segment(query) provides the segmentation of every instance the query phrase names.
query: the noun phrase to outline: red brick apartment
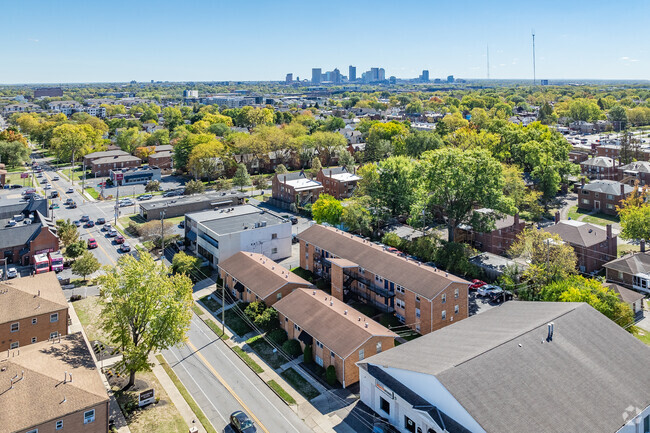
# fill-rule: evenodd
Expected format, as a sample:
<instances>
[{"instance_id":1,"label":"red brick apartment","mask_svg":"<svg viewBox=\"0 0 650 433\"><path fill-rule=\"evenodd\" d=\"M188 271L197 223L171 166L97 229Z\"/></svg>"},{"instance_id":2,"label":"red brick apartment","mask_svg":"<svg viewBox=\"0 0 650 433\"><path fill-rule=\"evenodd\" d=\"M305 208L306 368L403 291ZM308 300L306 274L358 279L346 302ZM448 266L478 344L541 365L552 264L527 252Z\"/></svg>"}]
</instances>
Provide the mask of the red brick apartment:
<instances>
[{"instance_id":1,"label":"red brick apartment","mask_svg":"<svg viewBox=\"0 0 650 433\"><path fill-rule=\"evenodd\" d=\"M595 180L587 184L583 183L579 190L578 203L578 208L590 211L596 211L611 215L618 215L616 207L620 205L621 201L628 197L634 191L632 186L612 180Z\"/></svg>"},{"instance_id":2,"label":"red brick apartment","mask_svg":"<svg viewBox=\"0 0 650 433\"><path fill-rule=\"evenodd\" d=\"M498 255L502 255L508 250L525 227L526 223L520 220L518 214L513 216L507 215L495 221L495 229L485 233L474 231L472 227L468 225L463 226L458 229L456 233L456 240L459 242L467 242L482 252L487 252ZM480 209L476 212L492 212L488 209Z\"/></svg>"},{"instance_id":3,"label":"red brick apartment","mask_svg":"<svg viewBox=\"0 0 650 433\"><path fill-rule=\"evenodd\" d=\"M333 297L346 302L355 299L365 302L384 312L394 313L397 318L418 333L426 334L468 317L468 282L462 278L396 255L371 242L359 237L334 228L315 224L298 235L300 243L300 266L331 281L332 293Z\"/></svg>"},{"instance_id":4,"label":"red brick apartment","mask_svg":"<svg viewBox=\"0 0 650 433\"><path fill-rule=\"evenodd\" d=\"M618 180L618 172L616 162L615 160L609 157L595 157L580 163L581 169L581 174L590 179Z\"/></svg>"},{"instance_id":5,"label":"red brick apartment","mask_svg":"<svg viewBox=\"0 0 650 433\"><path fill-rule=\"evenodd\" d=\"M283 174L275 174L272 181L272 197L286 203L297 203L302 205L315 202L323 191L323 187L321 183L308 177L302 169L300 172L296 172Z\"/></svg>"},{"instance_id":6,"label":"red brick apartment","mask_svg":"<svg viewBox=\"0 0 650 433\"><path fill-rule=\"evenodd\" d=\"M322 184L324 193L331 195L339 200L349 198L352 194L357 185L357 184L361 177L356 174L356 167L351 174L345 167L322 168L317 175L316 180Z\"/></svg>"}]
</instances>

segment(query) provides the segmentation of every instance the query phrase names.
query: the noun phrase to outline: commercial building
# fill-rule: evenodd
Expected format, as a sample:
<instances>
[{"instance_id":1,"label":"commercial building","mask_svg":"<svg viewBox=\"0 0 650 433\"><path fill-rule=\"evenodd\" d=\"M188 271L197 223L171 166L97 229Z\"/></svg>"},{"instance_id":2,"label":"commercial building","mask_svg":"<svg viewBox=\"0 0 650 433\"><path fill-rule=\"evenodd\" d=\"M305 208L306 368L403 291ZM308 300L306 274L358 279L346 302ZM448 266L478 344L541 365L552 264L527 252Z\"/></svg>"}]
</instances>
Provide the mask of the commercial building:
<instances>
[{"instance_id":1,"label":"commercial building","mask_svg":"<svg viewBox=\"0 0 650 433\"><path fill-rule=\"evenodd\" d=\"M63 91L61 87L44 87L40 88L36 88L34 91L34 99L46 97L63 97Z\"/></svg>"},{"instance_id":2,"label":"commercial building","mask_svg":"<svg viewBox=\"0 0 650 433\"><path fill-rule=\"evenodd\" d=\"M429 82L430 80L429 75L429 71L427 70L423 70L421 75L419 76L419 80L423 82Z\"/></svg>"},{"instance_id":3,"label":"commercial building","mask_svg":"<svg viewBox=\"0 0 650 433\"><path fill-rule=\"evenodd\" d=\"M322 69L320 68L312 68L312 76L311 83L314 84L320 84L322 80Z\"/></svg>"},{"instance_id":4,"label":"commercial building","mask_svg":"<svg viewBox=\"0 0 650 433\"><path fill-rule=\"evenodd\" d=\"M199 97L199 93L198 90L191 90L187 89L183 91L183 97L186 98L197 98Z\"/></svg>"},{"instance_id":5,"label":"commercial building","mask_svg":"<svg viewBox=\"0 0 650 433\"><path fill-rule=\"evenodd\" d=\"M323 189L323 193L329 194L340 200L341 199L349 198L352 194L357 185L358 181L362 178L356 174L356 166L351 173L344 167L332 167L330 168L325 168L320 170L316 177L316 181L322 185Z\"/></svg>"},{"instance_id":6,"label":"commercial building","mask_svg":"<svg viewBox=\"0 0 650 433\"><path fill-rule=\"evenodd\" d=\"M56 226L48 217L48 209L47 200L37 200L32 198L26 202L14 199L3 200L0 210L0 259L5 259L8 264L29 265L34 263L33 259L35 255L59 250L59 239L56 233Z\"/></svg>"},{"instance_id":7,"label":"commercial building","mask_svg":"<svg viewBox=\"0 0 650 433\"><path fill-rule=\"evenodd\" d=\"M81 333L76 333L51 341L44 341L10 352L0 362L0 379L2 386L0 397L0 433L46 433L58 431L65 432L108 433L109 399L105 388L88 347Z\"/></svg>"},{"instance_id":8,"label":"commercial building","mask_svg":"<svg viewBox=\"0 0 650 433\"><path fill-rule=\"evenodd\" d=\"M299 172L295 172L282 174L275 174L272 181L272 198L288 204L298 204L302 205L315 202L320 194L323 190L322 184L315 180L308 178L303 169Z\"/></svg>"},{"instance_id":9,"label":"commercial building","mask_svg":"<svg viewBox=\"0 0 650 433\"><path fill-rule=\"evenodd\" d=\"M221 261L225 260L240 251L260 253L275 261L291 256L291 222L273 213L251 205L242 205L229 208L192 213L185 216L185 233L186 247L209 262L212 266L217 267Z\"/></svg>"},{"instance_id":10,"label":"commercial building","mask_svg":"<svg viewBox=\"0 0 650 433\"><path fill-rule=\"evenodd\" d=\"M233 193L228 195L224 194L201 194L179 197L175 197L163 200L139 202L139 214L145 221L157 220L161 219L163 210L165 213L165 218L172 218L184 215L190 213L213 209L218 209L226 207L231 207L243 204L245 196L239 193Z\"/></svg>"},{"instance_id":11,"label":"commercial building","mask_svg":"<svg viewBox=\"0 0 650 433\"><path fill-rule=\"evenodd\" d=\"M161 180L161 169L152 165L132 168L113 169L109 170L109 177L114 183L116 185L124 186L140 184L145 184L151 181L157 181Z\"/></svg>"},{"instance_id":12,"label":"commercial building","mask_svg":"<svg viewBox=\"0 0 650 433\"><path fill-rule=\"evenodd\" d=\"M142 161L140 158L127 154L125 155L121 155L109 156L91 160L90 165L91 173L95 176L108 176L112 170L140 167ZM114 153L118 151L110 151Z\"/></svg>"},{"instance_id":13,"label":"commercial building","mask_svg":"<svg viewBox=\"0 0 650 433\"><path fill-rule=\"evenodd\" d=\"M0 282L0 351L18 349L39 342L50 340L68 334L68 304L56 275L53 271L32 275L28 277L16 278Z\"/></svg>"},{"instance_id":14,"label":"commercial building","mask_svg":"<svg viewBox=\"0 0 650 433\"><path fill-rule=\"evenodd\" d=\"M605 316L585 303L509 302L448 327L359 362L361 401L402 432L481 432L498 433L590 431L628 433L645 432L650 424L650 371L646 368L650 360L650 348Z\"/></svg>"},{"instance_id":15,"label":"commercial building","mask_svg":"<svg viewBox=\"0 0 650 433\"><path fill-rule=\"evenodd\" d=\"M633 192L633 188L629 185L613 180L595 180L585 184L583 179L583 183L579 189L579 193L578 208L590 211L595 211L610 215L618 215L616 208L621 205L621 201L628 197Z\"/></svg>"},{"instance_id":16,"label":"commercial building","mask_svg":"<svg viewBox=\"0 0 650 433\"><path fill-rule=\"evenodd\" d=\"M331 282L331 292L333 297L343 301L356 300L367 303L384 312L394 313L397 319L418 333L426 334L468 317L468 282L452 274L430 267L388 251L383 247L359 237L334 228L315 224L297 235L300 242L300 266Z\"/></svg>"},{"instance_id":17,"label":"commercial building","mask_svg":"<svg viewBox=\"0 0 650 433\"><path fill-rule=\"evenodd\" d=\"M291 73L287 73L285 79L285 83L289 84L293 82L293 74Z\"/></svg>"},{"instance_id":18,"label":"commercial building","mask_svg":"<svg viewBox=\"0 0 650 433\"><path fill-rule=\"evenodd\" d=\"M351 65L349 67L348 81L353 82L357 80L356 71L356 67Z\"/></svg>"},{"instance_id":19,"label":"commercial building","mask_svg":"<svg viewBox=\"0 0 650 433\"><path fill-rule=\"evenodd\" d=\"M220 262L219 269L224 288L229 291L234 298L240 301L249 302L263 301L267 306L271 306L294 291L299 288L313 288L311 283L259 253L245 252L241 251Z\"/></svg>"}]
</instances>

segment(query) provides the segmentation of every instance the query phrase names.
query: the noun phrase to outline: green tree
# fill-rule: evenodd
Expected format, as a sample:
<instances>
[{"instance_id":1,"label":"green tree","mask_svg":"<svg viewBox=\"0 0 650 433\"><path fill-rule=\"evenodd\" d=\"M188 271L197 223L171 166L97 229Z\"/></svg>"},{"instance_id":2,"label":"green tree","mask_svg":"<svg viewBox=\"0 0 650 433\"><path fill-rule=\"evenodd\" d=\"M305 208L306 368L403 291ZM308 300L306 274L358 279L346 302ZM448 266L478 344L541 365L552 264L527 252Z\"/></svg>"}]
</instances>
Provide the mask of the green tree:
<instances>
[{"instance_id":1,"label":"green tree","mask_svg":"<svg viewBox=\"0 0 650 433\"><path fill-rule=\"evenodd\" d=\"M64 246L68 246L78 241L79 235L77 227L68 219L67 221L61 220L56 221L57 230L57 234Z\"/></svg>"},{"instance_id":2,"label":"green tree","mask_svg":"<svg viewBox=\"0 0 650 433\"><path fill-rule=\"evenodd\" d=\"M284 164L278 164L280 165L276 166L275 171L276 174L284 174L288 173L288 170Z\"/></svg>"},{"instance_id":3,"label":"green tree","mask_svg":"<svg viewBox=\"0 0 650 433\"><path fill-rule=\"evenodd\" d=\"M345 121L342 119L338 117L334 116L331 116L325 123L322 127L324 131L328 131L333 132L337 131L337 130L345 128Z\"/></svg>"},{"instance_id":4,"label":"green tree","mask_svg":"<svg viewBox=\"0 0 650 433\"><path fill-rule=\"evenodd\" d=\"M67 161L73 161L81 154L83 150L89 143L89 138L85 129L78 125L70 124L63 124L56 127L52 130L52 135L51 142L58 159L61 159Z\"/></svg>"},{"instance_id":5,"label":"green tree","mask_svg":"<svg viewBox=\"0 0 650 433\"><path fill-rule=\"evenodd\" d=\"M244 164L238 164L236 171L232 179L233 186L239 186L241 191L243 191L243 187L251 184L251 179L249 174Z\"/></svg>"},{"instance_id":6,"label":"green tree","mask_svg":"<svg viewBox=\"0 0 650 433\"><path fill-rule=\"evenodd\" d=\"M89 251L85 251L79 258L75 260L71 267L72 272L83 277L85 282L87 276L92 274L100 269L101 265L95 256Z\"/></svg>"},{"instance_id":7,"label":"green tree","mask_svg":"<svg viewBox=\"0 0 650 433\"><path fill-rule=\"evenodd\" d=\"M614 122L618 122L618 130L626 129L628 120L627 113L626 109L620 105L615 105L609 110L608 115L610 121Z\"/></svg>"},{"instance_id":8,"label":"green tree","mask_svg":"<svg viewBox=\"0 0 650 433\"><path fill-rule=\"evenodd\" d=\"M343 207L340 201L328 194L320 194L318 199L312 204L312 216L317 223L327 222L328 223L335 226L340 224L343 211Z\"/></svg>"},{"instance_id":9,"label":"green tree","mask_svg":"<svg viewBox=\"0 0 650 433\"><path fill-rule=\"evenodd\" d=\"M413 162L408 158L404 156L394 156L379 162L378 167L379 177L377 191L378 195L377 199L387 208L392 216L407 214L414 201L414 192L416 184L416 177L414 173L415 166Z\"/></svg>"},{"instance_id":10,"label":"green tree","mask_svg":"<svg viewBox=\"0 0 650 433\"><path fill-rule=\"evenodd\" d=\"M435 150L443 147L443 141L437 133L428 131L415 131L407 136L405 140L405 151L406 155L415 158L419 158L422 153L431 150Z\"/></svg>"},{"instance_id":11,"label":"green tree","mask_svg":"<svg viewBox=\"0 0 650 433\"><path fill-rule=\"evenodd\" d=\"M205 185L199 180L189 180L185 185L185 189L184 194L186 195L201 194L206 191L205 190Z\"/></svg>"},{"instance_id":12,"label":"green tree","mask_svg":"<svg viewBox=\"0 0 650 433\"><path fill-rule=\"evenodd\" d=\"M624 239L635 239L650 240L650 192L647 186L641 188L636 184L632 193L626 199L622 200L620 206L617 206L617 211L620 218L621 230L620 236Z\"/></svg>"},{"instance_id":13,"label":"green tree","mask_svg":"<svg viewBox=\"0 0 650 433\"><path fill-rule=\"evenodd\" d=\"M318 173L322 168L322 166L321 161L319 157L313 157L311 160L311 165L310 163L311 168L311 172L312 176L316 176Z\"/></svg>"},{"instance_id":14,"label":"green tree","mask_svg":"<svg viewBox=\"0 0 650 433\"><path fill-rule=\"evenodd\" d=\"M504 212L513 211L503 194L504 181L501 164L491 156L486 149L473 149L465 151L455 148L444 148L424 153L418 171L420 175L417 200L412 211L412 215L420 215L423 209L429 209L433 212L437 209L442 209L445 214L445 223L448 228L448 242L453 242L457 227L462 224L470 224L474 227L489 227L496 216L486 213L481 221L477 220L479 214L473 210L479 208L488 208Z\"/></svg>"},{"instance_id":15,"label":"green tree","mask_svg":"<svg viewBox=\"0 0 650 433\"><path fill-rule=\"evenodd\" d=\"M70 258L74 260L83 255L87 250L87 245L85 240L79 240L81 241L74 242L66 246L65 251L65 255Z\"/></svg>"},{"instance_id":16,"label":"green tree","mask_svg":"<svg viewBox=\"0 0 650 433\"><path fill-rule=\"evenodd\" d=\"M324 132L318 131L311 135L313 144L320 158L325 162L327 166L331 166L331 160L334 154L344 149L347 145L347 140L340 134L336 132Z\"/></svg>"},{"instance_id":17,"label":"green tree","mask_svg":"<svg viewBox=\"0 0 650 433\"><path fill-rule=\"evenodd\" d=\"M111 343L118 347L123 356L116 367L125 369L129 374L129 381L126 387L134 386L136 373L150 368L149 357L150 353L166 349L185 340L192 316L192 282L186 275L180 274L169 275L167 267L157 262L148 253L141 253L138 261L130 254L120 258L116 267L108 269L100 278L101 295L100 300L102 307L100 317L101 327L108 335Z\"/></svg>"},{"instance_id":18,"label":"green tree","mask_svg":"<svg viewBox=\"0 0 650 433\"><path fill-rule=\"evenodd\" d=\"M131 154L135 152L138 147L142 147L146 144L149 134L141 131L136 127L132 127L121 131L117 136L116 140L116 144L124 151Z\"/></svg>"},{"instance_id":19,"label":"green tree","mask_svg":"<svg viewBox=\"0 0 650 433\"><path fill-rule=\"evenodd\" d=\"M221 157L224 151L224 146L220 141L215 139L210 141L199 143L191 150L188 162L187 168L197 179L206 177L209 181L217 177L220 173L222 168Z\"/></svg>"},{"instance_id":20,"label":"green tree","mask_svg":"<svg viewBox=\"0 0 650 433\"><path fill-rule=\"evenodd\" d=\"M189 255L182 251L180 251L173 256L171 269L174 274L184 274L190 276L200 267L201 261L199 258Z\"/></svg>"},{"instance_id":21,"label":"green tree","mask_svg":"<svg viewBox=\"0 0 650 433\"><path fill-rule=\"evenodd\" d=\"M341 223L351 232L360 234L364 236L369 236L372 232L372 216L364 204L368 199L362 197L346 200L341 217Z\"/></svg>"},{"instance_id":22,"label":"green tree","mask_svg":"<svg viewBox=\"0 0 650 433\"><path fill-rule=\"evenodd\" d=\"M180 109L176 107L165 107L162 111L164 121L167 127L170 131L174 131L176 128L184 123L183 115Z\"/></svg>"},{"instance_id":23,"label":"green tree","mask_svg":"<svg viewBox=\"0 0 650 433\"><path fill-rule=\"evenodd\" d=\"M312 346L310 345L306 345L303 354L303 361L305 364L309 364L313 362L313 353Z\"/></svg>"},{"instance_id":24,"label":"green tree","mask_svg":"<svg viewBox=\"0 0 650 433\"><path fill-rule=\"evenodd\" d=\"M145 192L155 192L160 190L160 182L155 180L152 180L147 183L145 187Z\"/></svg>"},{"instance_id":25,"label":"green tree","mask_svg":"<svg viewBox=\"0 0 650 433\"><path fill-rule=\"evenodd\" d=\"M352 172L354 168L355 162L355 160L351 153L346 149L344 149L339 152L339 165L343 167L345 167L348 172Z\"/></svg>"},{"instance_id":26,"label":"green tree","mask_svg":"<svg viewBox=\"0 0 650 433\"><path fill-rule=\"evenodd\" d=\"M337 381L336 372L334 365L329 365L326 370L326 379L327 383L331 386L335 385Z\"/></svg>"},{"instance_id":27,"label":"green tree","mask_svg":"<svg viewBox=\"0 0 650 433\"><path fill-rule=\"evenodd\" d=\"M13 167L21 165L25 162L29 161L29 156L30 152L28 147L18 141L9 142L7 141L0 141L0 162L8 166Z\"/></svg>"}]
</instances>

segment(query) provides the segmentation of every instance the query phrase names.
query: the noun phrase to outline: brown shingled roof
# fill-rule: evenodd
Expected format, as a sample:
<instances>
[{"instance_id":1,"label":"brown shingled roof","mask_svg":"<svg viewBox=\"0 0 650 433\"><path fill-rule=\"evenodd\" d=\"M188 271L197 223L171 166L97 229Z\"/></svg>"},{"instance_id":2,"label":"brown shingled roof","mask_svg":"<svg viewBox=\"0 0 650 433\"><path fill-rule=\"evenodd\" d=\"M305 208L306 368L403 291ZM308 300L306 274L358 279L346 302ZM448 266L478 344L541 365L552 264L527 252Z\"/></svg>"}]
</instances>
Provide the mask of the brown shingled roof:
<instances>
[{"instance_id":1,"label":"brown shingled roof","mask_svg":"<svg viewBox=\"0 0 650 433\"><path fill-rule=\"evenodd\" d=\"M240 282L258 296L262 300L266 298L288 283L300 284L306 287L312 287L311 283L259 253L239 252L219 264L219 267Z\"/></svg>"},{"instance_id":2,"label":"brown shingled roof","mask_svg":"<svg viewBox=\"0 0 650 433\"><path fill-rule=\"evenodd\" d=\"M287 317L309 334L339 356L345 359L370 338L374 336L384 336L396 338L397 334L345 304L341 301L320 290L314 289L298 289L272 305L277 311Z\"/></svg>"},{"instance_id":3,"label":"brown shingled roof","mask_svg":"<svg viewBox=\"0 0 650 433\"><path fill-rule=\"evenodd\" d=\"M81 332L63 337L55 343L49 342L36 343L14 351L16 355L0 362L0 433L22 431L45 422L58 419L68 414L80 411L108 401L107 393ZM14 380L13 389L10 388L11 379L16 376L21 380ZM68 375L65 384L64 379L66 371Z\"/></svg>"},{"instance_id":4,"label":"brown shingled roof","mask_svg":"<svg viewBox=\"0 0 650 433\"><path fill-rule=\"evenodd\" d=\"M0 282L0 323L5 323L31 317L35 315L58 311L69 308L67 302L55 273L49 272L25 277Z\"/></svg>"},{"instance_id":5,"label":"brown shingled roof","mask_svg":"<svg viewBox=\"0 0 650 433\"><path fill-rule=\"evenodd\" d=\"M428 299L432 299L452 283L461 283L470 284L465 280L452 274L426 266L422 266L419 262L400 257L393 253L384 251L382 247L346 232L330 227L315 224L297 235L299 239L329 252L337 256L353 262L375 274L406 288Z\"/></svg>"}]
</instances>

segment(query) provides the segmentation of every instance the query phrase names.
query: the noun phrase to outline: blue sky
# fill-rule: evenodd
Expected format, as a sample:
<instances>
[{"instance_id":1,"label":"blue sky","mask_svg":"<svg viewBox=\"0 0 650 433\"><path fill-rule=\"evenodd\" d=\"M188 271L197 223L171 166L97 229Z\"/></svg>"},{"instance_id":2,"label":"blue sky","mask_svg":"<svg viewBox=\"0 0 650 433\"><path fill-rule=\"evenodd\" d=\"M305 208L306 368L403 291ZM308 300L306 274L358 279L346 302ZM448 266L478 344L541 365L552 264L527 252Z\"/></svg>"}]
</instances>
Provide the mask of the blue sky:
<instances>
[{"instance_id":1,"label":"blue sky","mask_svg":"<svg viewBox=\"0 0 650 433\"><path fill-rule=\"evenodd\" d=\"M348 64L356 65L358 74L374 66L386 68L386 76L415 77L424 69L429 69L431 77L486 78L486 45L490 47L490 78L532 78L531 28L536 32L537 78L650 79L650 28L647 24L650 13L650 1L640 0L600 1L559 1L379 0L277 1L231 0L142 1L2 0L0 83L32 83L138 81L282 80L288 71L301 78L310 78L312 66L328 70L338 67L347 76Z\"/></svg>"}]
</instances>

